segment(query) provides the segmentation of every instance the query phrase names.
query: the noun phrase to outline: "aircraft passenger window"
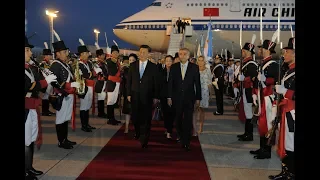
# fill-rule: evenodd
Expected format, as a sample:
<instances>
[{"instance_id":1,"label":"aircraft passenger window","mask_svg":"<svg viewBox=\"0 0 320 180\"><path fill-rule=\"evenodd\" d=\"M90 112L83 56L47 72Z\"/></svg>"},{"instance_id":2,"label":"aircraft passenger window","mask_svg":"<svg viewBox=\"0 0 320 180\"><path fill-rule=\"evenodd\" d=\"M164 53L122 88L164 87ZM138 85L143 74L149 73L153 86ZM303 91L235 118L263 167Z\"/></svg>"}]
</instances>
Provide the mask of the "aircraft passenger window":
<instances>
[{"instance_id":1,"label":"aircraft passenger window","mask_svg":"<svg viewBox=\"0 0 320 180\"><path fill-rule=\"evenodd\" d=\"M251 6L254 6L254 3L252 3Z\"/></svg>"},{"instance_id":2,"label":"aircraft passenger window","mask_svg":"<svg viewBox=\"0 0 320 180\"><path fill-rule=\"evenodd\" d=\"M230 28L233 28L233 25L230 25Z\"/></svg>"},{"instance_id":3,"label":"aircraft passenger window","mask_svg":"<svg viewBox=\"0 0 320 180\"><path fill-rule=\"evenodd\" d=\"M202 6L202 3L199 3L199 6Z\"/></svg>"},{"instance_id":4,"label":"aircraft passenger window","mask_svg":"<svg viewBox=\"0 0 320 180\"><path fill-rule=\"evenodd\" d=\"M244 6L245 6L245 3L241 4Z\"/></svg>"},{"instance_id":5,"label":"aircraft passenger window","mask_svg":"<svg viewBox=\"0 0 320 180\"><path fill-rule=\"evenodd\" d=\"M143 27L143 25L140 25L140 29L144 28Z\"/></svg>"},{"instance_id":6,"label":"aircraft passenger window","mask_svg":"<svg viewBox=\"0 0 320 180\"><path fill-rule=\"evenodd\" d=\"M208 3L208 7L209 6L212 4ZM213 4L212 6L214 6Z\"/></svg>"},{"instance_id":7,"label":"aircraft passenger window","mask_svg":"<svg viewBox=\"0 0 320 180\"><path fill-rule=\"evenodd\" d=\"M156 2L152 4L154 5L152 6L161 6L161 2Z\"/></svg>"},{"instance_id":8,"label":"aircraft passenger window","mask_svg":"<svg viewBox=\"0 0 320 180\"><path fill-rule=\"evenodd\" d=\"M273 6L277 6L275 2L273 5Z\"/></svg>"},{"instance_id":9,"label":"aircraft passenger window","mask_svg":"<svg viewBox=\"0 0 320 180\"><path fill-rule=\"evenodd\" d=\"M151 27L151 25L148 25L149 30Z\"/></svg>"},{"instance_id":10,"label":"aircraft passenger window","mask_svg":"<svg viewBox=\"0 0 320 180\"><path fill-rule=\"evenodd\" d=\"M248 25L248 28L251 28L251 25Z\"/></svg>"},{"instance_id":11,"label":"aircraft passenger window","mask_svg":"<svg viewBox=\"0 0 320 180\"><path fill-rule=\"evenodd\" d=\"M191 6L193 6L193 3L191 3Z\"/></svg>"},{"instance_id":12,"label":"aircraft passenger window","mask_svg":"<svg viewBox=\"0 0 320 180\"><path fill-rule=\"evenodd\" d=\"M260 2L260 6L263 6L262 2L261 4Z\"/></svg>"},{"instance_id":13,"label":"aircraft passenger window","mask_svg":"<svg viewBox=\"0 0 320 180\"><path fill-rule=\"evenodd\" d=\"M287 6L290 6L289 2L288 4L287 2Z\"/></svg>"},{"instance_id":14,"label":"aircraft passenger window","mask_svg":"<svg viewBox=\"0 0 320 180\"><path fill-rule=\"evenodd\" d=\"M196 6L199 4L195 3L195 7Z\"/></svg>"},{"instance_id":15,"label":"aircraft passenger window","mask_svg":"<svg viewBox=\"0 0 320 180\"><path fill-rule=\"evenodd\" d=\"M246 25L243 25L244 30L246 27Z\"/></svg>"},{"instance_id":16,"label":"aircraft passenger window","mask_svg":"<svg viewBox=\"0 0 320 180\"><path fill-rule=\"evenodd\" d=\"M212 3L212 6L215 6L215 3Z\"/></svg>"},{"instance_id":17,"label":"aircraft passenger window","mask_svg":"<svg viewBox=\"0 0 320 180\"><path fill-rule=\"evenodd\" d=\"M256 2L256 6L259 6L258 2L257 4Z\"/></svg>"},{"instance_id":18,"label":"aircraft passenger window","mask_svg":"<svg viewBox=\"0 0 320 180\"><path fill-rule=\"evenodd\" d=\"M228 3L225 3L225 6L228 6Z\"/></svg>"},{"instance_id":19,"label":"aircraft passenger window","mask_svg":"<svg viewBox=\"0 0 320 180\"><path fill-rule=\"evenodd\" d=\"M293 6L294 6L294 3L290 4Z\"/></svg>"},{"instance_id":20,"label":"aircraft passenger window","mask_svg":"<svg viewBox=\"0 0 320 180\"><path fill-rule=\"evenodd\" d=\"M204 3L204 6L206 6L206 3Z\"/></svg>"},{"instance_id":21,"label":"aircraft passenger window","mask_svg":"<svg viewBox=\"0 0 320 180\"><path fill-rule=\"evenodd\" d=\"M212 25L212 28L216 28L216 25Z\"/></svg>"},{"instance_id":22,"label":"aircraft passenger window","mask_svg":"<svg viewBox=\"0 0 320 180\"><path fill-rule=\"evenodd\" d=\"M221 3L221 7L222 6L225 4Z\"/></svg>"},{"instance_id":23,"label":"aircraft passenger window","mask_svg":"<svg viewBox=\"0 0 320 180\"><path fill-rule=\"evenodd\" d=\"M217 24L216 27L219 28L220 28L220 24Z\"/></svg>"},{"instance_id":24,"label":"aircraft passenger window","mask_svg":"<svg viewBox=\"0 0 320 180\"><path fill-rule=\"evenodd\" d=\"M248 4L247 2L247 6L250 6L249 2Z\"/></svg>"},{"instance_id":25,"label":"aircraft passenger window","mask_svg":"<svg viewBox=\"0 0 320 180\"><path fill-rule=\"evenodd\" d=\"M270 4L269 2L269 6L272 6L271 2Z\"/></svg>"},{"instance_id":26,"label":"aircraft passenger window","mask_svg":"<svg viewBox=\"0 0 320 180\"><path fill-rule=\"evenodd\" d=\"M218 2L216 6L219 6L219 4Z\"/></svg>"},{"instance_id":27,"label":"aircraft passenger window","mask_svg":"<svg viewBox=\"0 0 320 180\"><path fill-rule=\"evenodd\" d=\"M265 7L266 6L269 4L265 3Z\"/></svg>"},{"instance_id":28,"label":"aircraft passenger window","mask_svg":"<svg viewBox=\"0 0 320 180\"><path fill-rule=\"evenodd\" d=\"M189 4L186 5L189 6Z\"/></svg>"},{"instance_id":29,"label":"aircraft passenger window","mask_svg":"<svg viewBox=\"0 0 320 180\"><path fill-rule=\"evenodd\" d=\"M283 3L282 6L285 6L285 3Z\"/></svg>"}]
</instances>

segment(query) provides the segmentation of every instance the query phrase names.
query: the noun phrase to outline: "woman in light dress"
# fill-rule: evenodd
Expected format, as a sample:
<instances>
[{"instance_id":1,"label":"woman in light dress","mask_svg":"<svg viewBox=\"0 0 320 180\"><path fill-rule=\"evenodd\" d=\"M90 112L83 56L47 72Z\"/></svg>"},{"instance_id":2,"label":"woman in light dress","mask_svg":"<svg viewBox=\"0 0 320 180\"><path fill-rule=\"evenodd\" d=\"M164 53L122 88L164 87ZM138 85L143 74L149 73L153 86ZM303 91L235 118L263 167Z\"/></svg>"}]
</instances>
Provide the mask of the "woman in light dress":
<instances>
[{"instance_id":1,"label":"woman in light dress","mask_svg":"<svg viewBox=\"0 0 320 180\"><path fill-rule=\"evenodd\" d=\"M200 105L198 109L196 109L194 113L193 124L193 130L194 128L193 136L197 136L197 132L199 135L203 130L203 125L205 117L205 108L208 108L209 104L209 88L211 85L212 75L210 69L207 67L206 66L207 62L204 57L205 56L199 56L196 63L199 67L200 76L201 86L201 90L202 100L200 101ZM197 123L197 118L199 114L199 120L200 122L199 129L198 129L196 125Z\"/></svg>"}]
</instances>

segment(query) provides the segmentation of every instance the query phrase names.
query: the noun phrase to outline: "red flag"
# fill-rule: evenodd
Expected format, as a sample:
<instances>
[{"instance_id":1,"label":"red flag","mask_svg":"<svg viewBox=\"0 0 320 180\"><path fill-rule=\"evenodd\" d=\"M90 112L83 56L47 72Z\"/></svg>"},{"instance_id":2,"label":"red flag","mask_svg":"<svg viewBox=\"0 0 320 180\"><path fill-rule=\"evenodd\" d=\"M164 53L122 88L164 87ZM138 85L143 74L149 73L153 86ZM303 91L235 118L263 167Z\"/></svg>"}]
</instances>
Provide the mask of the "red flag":
<instances>
[{"instance_id":1,"label":"red flag","mask_svg":"<svg viewBox=\"0 0 320 180\"><path fill-rule=\"evenodd\" d=\"M203 16L219 16L219 8L204 8L203 11Z\"/></svg>"}]
</instances>

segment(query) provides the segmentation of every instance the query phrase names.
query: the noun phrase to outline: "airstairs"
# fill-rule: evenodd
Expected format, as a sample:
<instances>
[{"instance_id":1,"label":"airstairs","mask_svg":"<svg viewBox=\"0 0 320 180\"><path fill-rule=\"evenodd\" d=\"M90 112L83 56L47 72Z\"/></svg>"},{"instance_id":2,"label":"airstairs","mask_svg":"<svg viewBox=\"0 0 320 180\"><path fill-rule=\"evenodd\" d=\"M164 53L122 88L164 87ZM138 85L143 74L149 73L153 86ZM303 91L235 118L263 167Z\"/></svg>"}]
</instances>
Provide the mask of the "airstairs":
<instances>
[{"instance_id":1,"label":"airstairs","mask_svg":"<svg viewBox=\"0 0 320 180\"><path fill-rule=\"evenodd\" d=\"M170 55L174 56L176 52L178 52L181 47L184 47L184 43L185 35L183 34L177 34L173 33L173 30L170 35L170 39L168 49L167 54Z\"/></svg>"}]
</instances>

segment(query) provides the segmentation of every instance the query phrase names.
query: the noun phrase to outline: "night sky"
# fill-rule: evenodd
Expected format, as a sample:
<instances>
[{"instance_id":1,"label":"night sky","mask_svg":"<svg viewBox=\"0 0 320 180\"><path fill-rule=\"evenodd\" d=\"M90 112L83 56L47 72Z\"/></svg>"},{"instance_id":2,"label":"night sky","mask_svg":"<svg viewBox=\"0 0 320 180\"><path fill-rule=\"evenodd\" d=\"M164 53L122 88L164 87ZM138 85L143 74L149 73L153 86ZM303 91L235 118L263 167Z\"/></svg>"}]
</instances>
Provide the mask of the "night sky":
<instances>
[{"instance_id":1,"label":"night sky","mask_svg":"<svg viewBox=\"0 0 320 180\"><path fill-rule=\"evenodd\" d=\"M27 28L27 36L29 36L36 32L38 33L30 39L30 43L34 44L35 46L44 47L43 42L45 41L49 44L50 40L49 21L48 17L45 13L46 8L59 11L57 18L54 18L54 28L66 45L72 51L76 51L76 47L80 45L78 39L82 38L85 44L94 45L95 39L95 35L92 30L96 28L100 31L99 38L99 45L106 47L104 32L108 33L107 34L109 46L113 44L112 40L116 41L120 47L127 48L135 48L134 46L122 41L115 36L112 30L114 26L124 19L142 10L152 3L155 0L25 0L27 13L26 16L28 21Z\"/></svg>"}]
</instances>

